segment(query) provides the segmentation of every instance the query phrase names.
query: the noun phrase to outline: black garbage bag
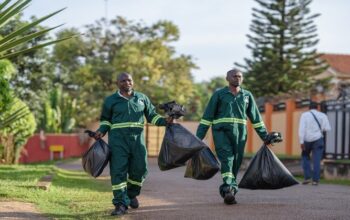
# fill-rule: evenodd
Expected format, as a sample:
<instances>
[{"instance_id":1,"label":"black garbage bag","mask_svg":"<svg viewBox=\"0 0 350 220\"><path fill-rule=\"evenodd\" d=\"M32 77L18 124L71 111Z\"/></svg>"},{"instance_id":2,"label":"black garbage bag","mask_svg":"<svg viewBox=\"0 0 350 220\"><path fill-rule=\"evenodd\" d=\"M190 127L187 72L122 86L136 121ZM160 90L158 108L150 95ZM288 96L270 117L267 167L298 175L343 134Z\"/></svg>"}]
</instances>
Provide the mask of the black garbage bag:
<instances>
[{"instance_id":1,"label":"black garbage bag","mask_svg":"<svg viewBox=\"0 0 350 220\"><path fill-rule=\"evenodd\" d=\"M93 144L83 155L82 158L82 165L85 171L95 178L99 176L101 174L108 163L110 158L110 152L109 147L107 143L101 139L97 139ZM89 135L89 136L93 136L93 132L89 131L85 131L90 134Z\"/></svg>"},{"instance_id":2,"label":"black garbage bag","mask_svg":"<svg viewBox=\"0 0 350 220\"><path fill-rule=\"evenodd\" d=\"M220 165L218 161L213 153L209 147L205 147L194 155L189 161L187 165L184 177L188 178L192 178L198 180L205 180L209 179L215 175L220 169Z\"/></svg>"},{"instance_id":3,"label":"black garbage bag","mask_svg":"<svg viewBox=\"0 0 350 220\"><path fill-rule=\"evenodd\" d=\"M185 165L186 161L192 157L195 153L206 147L205 143L203 142L189 131L179 124L171 124L167 126L165 134L159 154L158 159L158 164L159 168L163 171L171 169Z\"/></svg>"},{"instance_id":4,"label":"black garbage bag","mask_svg":"<svg viewBox=\"0 0 350 220\"><path fill-rule=\"evenodd\" d=\"M278 189L298 184L298 182L289 171L276 156L268 147L264 144L251 161L239 184L239 188L256 189Z\"/></svg>"}]
</instances>

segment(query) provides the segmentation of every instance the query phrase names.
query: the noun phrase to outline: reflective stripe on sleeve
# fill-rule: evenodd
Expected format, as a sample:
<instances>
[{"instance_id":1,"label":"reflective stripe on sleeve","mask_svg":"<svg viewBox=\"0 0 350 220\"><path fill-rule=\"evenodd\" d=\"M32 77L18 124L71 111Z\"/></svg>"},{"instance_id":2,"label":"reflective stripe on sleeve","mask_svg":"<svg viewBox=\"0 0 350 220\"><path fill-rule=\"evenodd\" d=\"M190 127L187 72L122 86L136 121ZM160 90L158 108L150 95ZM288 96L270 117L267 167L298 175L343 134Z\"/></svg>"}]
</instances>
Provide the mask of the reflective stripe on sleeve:
<instances>
[{"instance_id":1,"label":"reflective stripe on sleeve","mask_svg":"<svg viewBox=\"0 0 350 220\"><path fill-rule=\"evenodd\" d=\"M204 119L201 119L200 124L203 124L209 126L213 123L212 122Z\"/></svg>"},{"instance_id":2,"label":"reflective stripe on sleeve","mask_svg":"<svg viewBox=\"0 0 350 220\"><path fill-rule=\"evenodd\" d=\"M111 125L112 124L108 121L100 121L100 127L102 125L106 125L110 127Z\"/></svg>"},{"instance_id":3,"label":"reflective stripe on sleeve","mask_svg":"<svg viewBox=\"0 0 350 220\"><path fill-rule=\"evenodd\" d=\"M254 124L253 123L253 128L256 128L266 126L263 124L265 123L261 121L261 122Z\"/></svg>"},{"instance_id":4,"label":"reflective stripe on sleeve","mask_svg":"<svg viewBox=\"0 0 350 220\"><path fill-rule=\"evenodd\" d=\"M151 122L151 123L155 125L159 118L160 120L161 116L159 115L155 115L157 116L154 116Z\"/></svg>"}]
</instances>

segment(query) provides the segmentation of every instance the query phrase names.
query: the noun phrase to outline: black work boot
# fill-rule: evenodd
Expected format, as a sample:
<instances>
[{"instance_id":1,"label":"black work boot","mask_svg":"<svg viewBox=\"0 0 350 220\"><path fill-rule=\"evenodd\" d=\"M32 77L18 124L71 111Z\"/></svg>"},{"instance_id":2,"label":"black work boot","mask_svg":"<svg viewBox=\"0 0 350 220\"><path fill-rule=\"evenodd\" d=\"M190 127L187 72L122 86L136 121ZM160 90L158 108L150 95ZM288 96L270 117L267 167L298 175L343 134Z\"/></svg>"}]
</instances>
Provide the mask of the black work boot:
<instances>
[{"instance_id":1,"label":"black work boot","mask_svg":"<svg viewBox=\"0 0 350 220\"><path fill-rule=\"evenodd\" d=\"M236 201L234 193L231 191L227 192L226 191L224 198L224 203L228 205L237 204L237 201Z\"/></svg>"},{"instance_id":2,"label":"black work boot","mask_svg":"<svg viewBox=\"0 0 350 220\"><path fill-rule=\"evenodd\" d=\"M119 216L123 215L127 213L127 209L128 209L125 205L119 204L117 205L115 205L115 209L114 210L111 214L113 216Z\"/></svg>"},{"instance_id":3,"label":"black work boot","mask_svg":"<svg viewBox=\"0 0 350 220\"><path fill-rule=\"evenodd\" d=\"M138 208L139 207L139 203L137 198L135 197L130 199L130 203L129 206L134 209Z\"/></svg>"}]
</instances>

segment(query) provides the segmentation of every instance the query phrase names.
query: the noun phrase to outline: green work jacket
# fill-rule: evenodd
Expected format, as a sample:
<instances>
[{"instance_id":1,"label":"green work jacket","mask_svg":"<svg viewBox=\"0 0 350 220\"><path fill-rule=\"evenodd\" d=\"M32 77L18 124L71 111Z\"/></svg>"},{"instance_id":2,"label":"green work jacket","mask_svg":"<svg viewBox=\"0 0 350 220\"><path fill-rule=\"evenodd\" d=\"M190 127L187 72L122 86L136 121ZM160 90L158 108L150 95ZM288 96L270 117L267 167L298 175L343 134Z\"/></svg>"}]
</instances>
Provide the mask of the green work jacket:
<instances>
[{"instance_id":1,"label":"green work jacket","mask_svg":"<svg viewBox=\"0 0 350 220\"><path fill-rule=\"evenodd\" d=\"M99 131L104 134L109 131L113 133L114 132L119 132L127 134L139 134L143 131L145 122L145 117L148 122L158 126L165 126L166 122L165 118L157 114L154 107L147 96L142 93L134 91L132 96L128 98L124 97L118 91L105 99L103 104L102 111L100 119L100 124Z\"/></svg>"},{"instance_id":2,"label":"green work jacket","mask_svg":"<svg viewBox=\"0 0 350 220\"><path fill-rule=\"evenodd\" d=\"M263 141L267 135L267 132L256 104L253 95L247 90L241 88L239 93L236 95L230 92L229 87L224 87L224 88L217 90L212 96L207 106L203 116L201 120L196 134L198 138L203 139L211 125L213 130L226 130L235 132L237 127L246 127L247 122L247 118L249 118L253 126L258 134ZM235 135L246 135L246 131L244 134L232 134Z\"/></svg>"}]
</instances>

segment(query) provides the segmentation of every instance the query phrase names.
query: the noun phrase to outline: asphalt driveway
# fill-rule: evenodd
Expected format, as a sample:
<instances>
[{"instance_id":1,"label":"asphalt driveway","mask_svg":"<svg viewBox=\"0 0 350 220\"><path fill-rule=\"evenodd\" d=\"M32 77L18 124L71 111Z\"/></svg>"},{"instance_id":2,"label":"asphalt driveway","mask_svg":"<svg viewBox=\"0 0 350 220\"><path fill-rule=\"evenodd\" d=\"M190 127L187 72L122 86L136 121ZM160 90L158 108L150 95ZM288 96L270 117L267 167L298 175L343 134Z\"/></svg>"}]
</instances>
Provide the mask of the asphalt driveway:
<instances>
[{"instance_id":1,"label":"asphalt driveway","mask_svg":"<svg viewBox=\"0 0 350 220\"><path fill-rule=\"evenodd\" d=\"M321 184L317 186L306 185L301 184L286 188L275 190L251 190L241 189L236 197L239 204L229 206L224 204L218 192L218 187L221 182L221 178L219 174L215 175L212 179L203 181L184 178L185 167L182 167L167 171L160 171L158 167L156 158L149 159L149 174L144 184L140 198L140 208L134 210L129 208L129 212L123 219L190 219L245 219L277 220L284 219L332 219L337 220L344 219L350 219L350 187L337 185ZM69 164L63 164L59 166L68 169L81 169L80 160ZM108 169L106 169L104 175L108 175Z\"/></svg>"}]
</instances>

